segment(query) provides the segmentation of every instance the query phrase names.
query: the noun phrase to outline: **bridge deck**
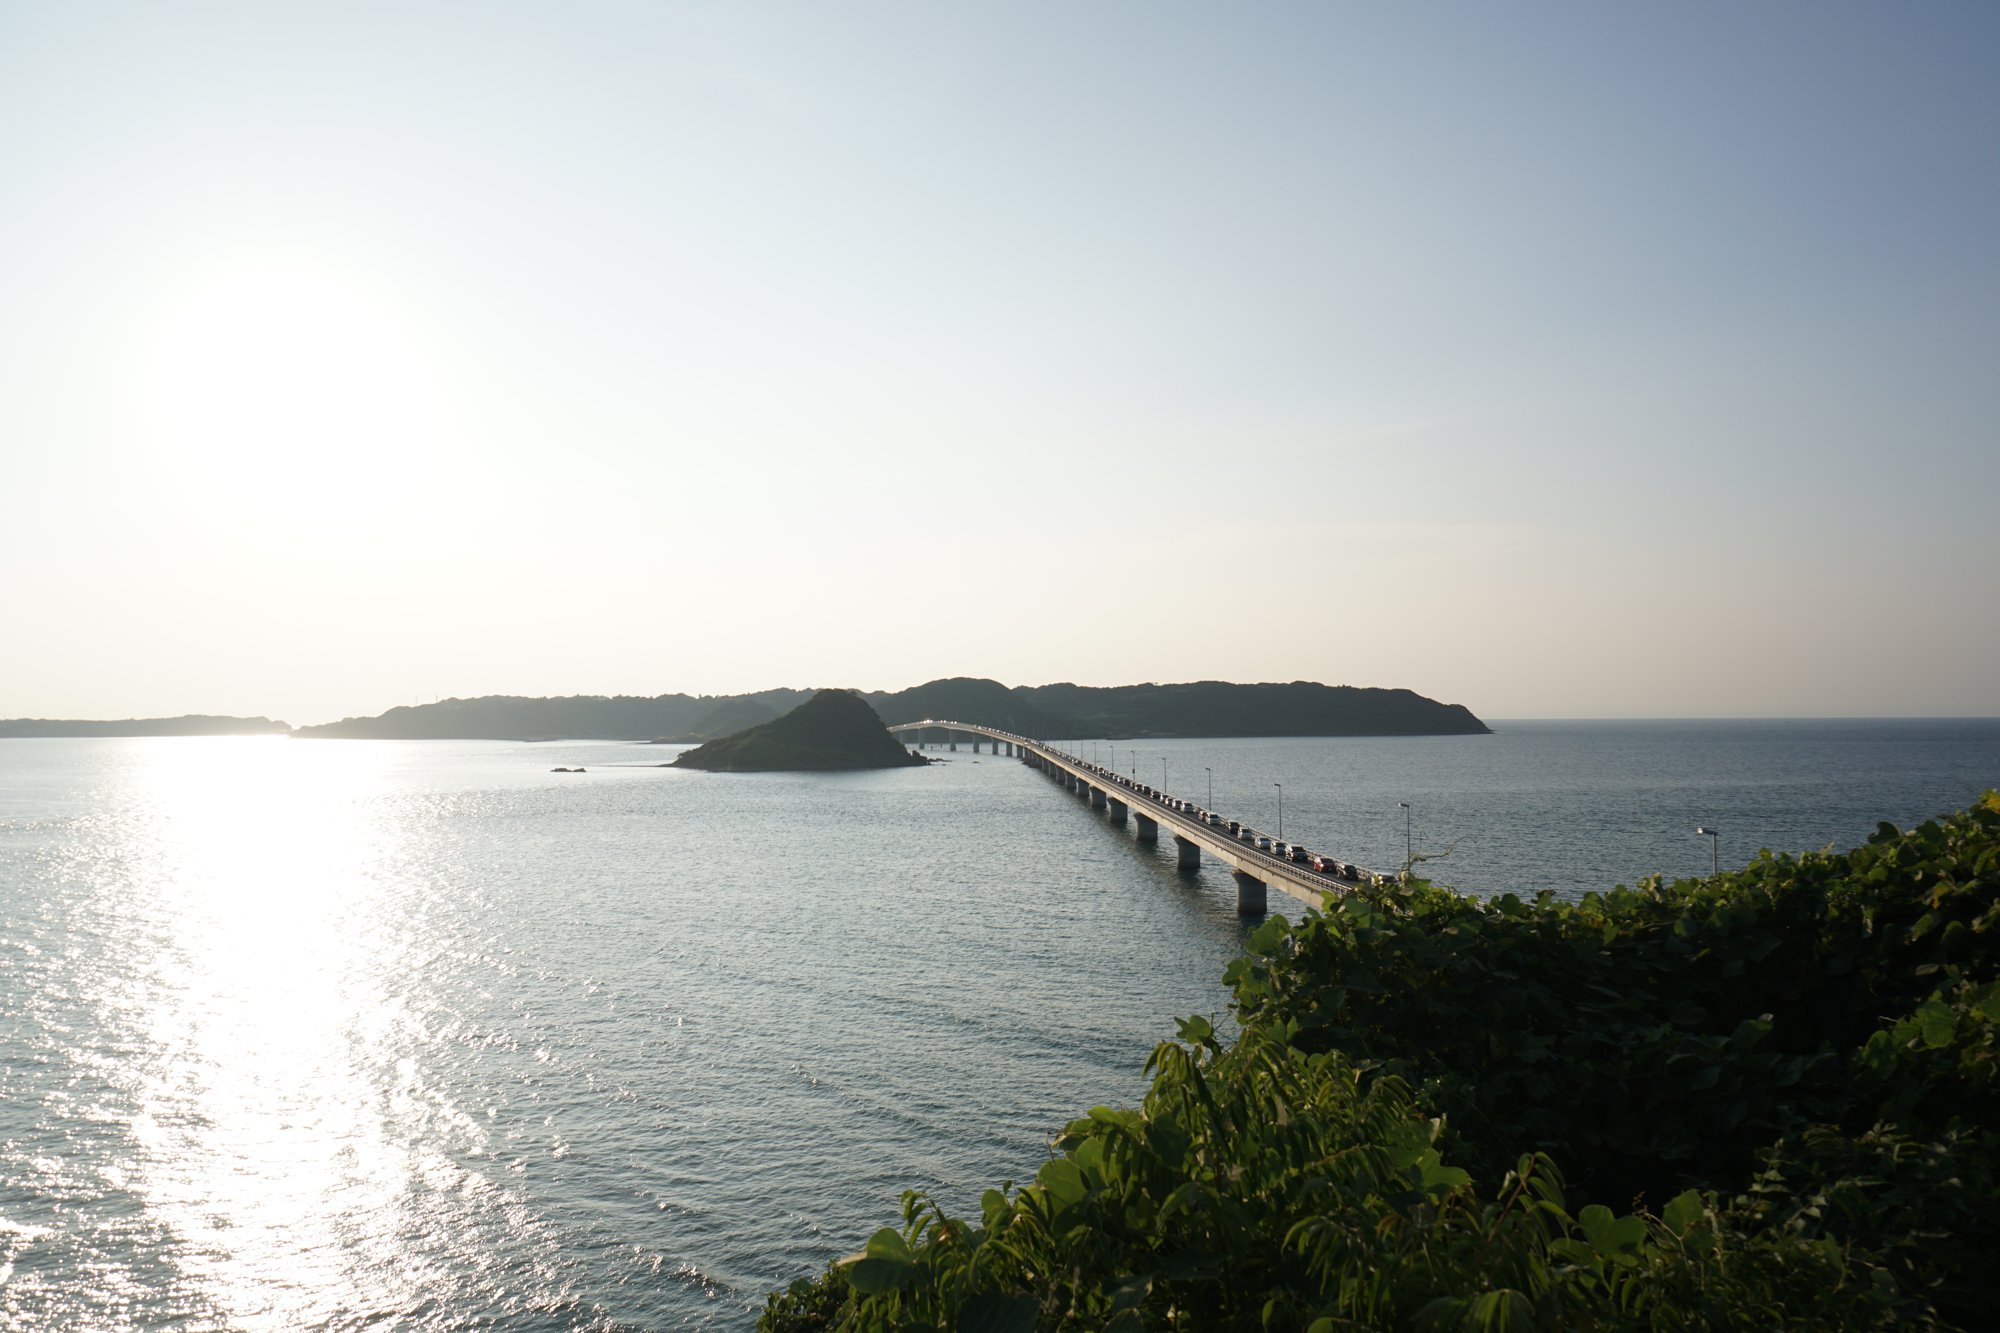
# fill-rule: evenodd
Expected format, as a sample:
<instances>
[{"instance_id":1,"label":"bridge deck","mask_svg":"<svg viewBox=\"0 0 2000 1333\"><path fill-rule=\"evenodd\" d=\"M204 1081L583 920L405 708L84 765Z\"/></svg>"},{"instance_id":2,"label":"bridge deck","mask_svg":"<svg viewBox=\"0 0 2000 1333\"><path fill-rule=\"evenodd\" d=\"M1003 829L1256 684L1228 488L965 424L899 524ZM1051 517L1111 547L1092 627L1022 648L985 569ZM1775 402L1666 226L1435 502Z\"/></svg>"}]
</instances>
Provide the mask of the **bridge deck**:
<instances>
[{"instance_id":1,"label":"bridge deck","mask_svg":"<svg viewBox=\"0 0 2000 1333\"><path fill-rule=\"evenodd\" d=\"M1051 768L1064 773L1126 806L1130 813L1171 830L1178 839L1193 844L1242 873L1316 907L1324 905L1328 896L1348 890L1381 876L1357 867L1355 879L1342 879L1278 857L1230 835L1227 829L1170 806L1163 795L1147 795L1133 780L1056 749L1040 741L982 725L943 720L929 720L888 727L893 734L932 729L976 736L1011 744Z\"/></svg>"}]
</instances>

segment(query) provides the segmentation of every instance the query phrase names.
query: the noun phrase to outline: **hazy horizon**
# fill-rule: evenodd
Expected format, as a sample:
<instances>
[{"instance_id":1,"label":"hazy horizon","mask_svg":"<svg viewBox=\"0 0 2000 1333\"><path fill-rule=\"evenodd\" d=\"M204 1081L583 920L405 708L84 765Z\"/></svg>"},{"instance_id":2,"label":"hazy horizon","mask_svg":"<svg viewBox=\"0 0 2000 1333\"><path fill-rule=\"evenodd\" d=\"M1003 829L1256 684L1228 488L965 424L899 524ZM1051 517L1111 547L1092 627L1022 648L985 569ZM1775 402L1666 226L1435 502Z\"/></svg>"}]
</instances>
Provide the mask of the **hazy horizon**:
<instances>
[{"instance_id":1,"label":"hazy horizon","mask_svg":"<svg viewBox=\"0 0 2000 1333\"><path fill-rule=\"evenodd\" d=\"M1754 714L1724 715L1690 714L1522 715L1491 715L1470 709L1485 724L1497 728L1507 725L1549 722L1661 722L1978 721L2000 720L2000 714L1957 713L1869 714ZM158 720L186 716L264 718L296 728L383 715L396 708L427 706L454 699L467 700L485 697L539 698L606 698L619 696L570 691L546 695L522 695L517 692L497 691L492 696L452 695L385 704L378 708L332 717L299 718L219 709L179 711L145 717L127 715L94 717L45 715L32 720L90 721ZM704 692L669 689L629 693L623 697L648 698L676 695L725 698L755 694L774 689L848 688L863 694L892 694L930 682L916 681L886 687L846 684L776 685L741 690ZM1002 685L1033 688L1055 684L1097 684L1092 682L1056 681L1022 682L1001 681ZM1186 684L1192 681L1109 681L1109 685ZM1291 682L1244 682L1238 684L1279 684ZM1463 701L1444 699L1436 702L1451 704ZM1386 689L1406 687L1379 686Z\"/></svg>"},{"instance_id":2,"label":"hazy horizon","mask_svg":"<svg viewBox=\"0 0 2000 1333\"><path fill-rule=\"evenodd\" d=\"M895 689L958 674L1029 683L1303 679L1412 690L1490 719L1982 717L2000 713L2000 582L1987 575L2000 466L2000 10L1981 4L1321 6L769 4L39 5L0 0L0 428L11 500L0 548L10 578L0 717L117 718L212 713L319 723L443 696L730 693L821 679Z\"/></svg>"}]
</instances>

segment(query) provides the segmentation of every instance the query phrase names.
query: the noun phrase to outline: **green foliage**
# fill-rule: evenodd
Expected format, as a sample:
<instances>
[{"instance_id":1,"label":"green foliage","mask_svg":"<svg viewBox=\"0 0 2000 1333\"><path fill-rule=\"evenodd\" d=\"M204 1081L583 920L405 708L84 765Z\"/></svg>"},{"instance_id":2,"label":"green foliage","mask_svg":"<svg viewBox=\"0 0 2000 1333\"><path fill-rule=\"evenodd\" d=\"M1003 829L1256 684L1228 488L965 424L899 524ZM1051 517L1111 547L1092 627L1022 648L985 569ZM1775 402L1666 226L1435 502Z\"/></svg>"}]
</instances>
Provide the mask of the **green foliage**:
<instances>
[{"instance_id":1,"label":"green foliage","mask_svg":"<svg viewBox=\"0 0 2000 1333\"><path fill-rule=\"evenodd\" d=\"M1895 1292L1852 1272L1835 1244L1789 1232L1743 1242L1725 1232L1710 1200L1692 1192L1672 1200L1661 1215L1618 1215L1597 1204L1568 1213L1557 1172L1545 1155L1523 1155L1488 1193L1439 1154L1440 1123L1422 1114L1398 1078L1365 1078L1338 1052L1307 1054L1271 1028L1252 1028L1226 1049L1198 1018L1152 1057L1152 1086L1141 1110L1096 1109L1067 1127L1034 1183L1009 1196L988 1191L977 1224L950 1218L921 1196L907 1196L903 1229L882 1231L818 1283L799 1283L769 1303L764 1329L1030 1329L1707 1328L1749 1310L1810 1316L1825 1326L1871 1327L1895 1316Z\"/></svg>"},{"instance_id":2,"label":"green foliage","mask_svg":"<svg viewBox=\"0 0 2000 1333\"><path fill-rule=\"evenodd\" d=\"M977 1223L951 1219L921 1196L907 1196L903 1228L877 1233L863 1253L771 1299L764 1329L1071 1329L1632 1328L1982 1326L1983 1260L2000 1228L1993 1111L2000 996L2000 795L1906 834L1889 827L1844 856L1765 857L1738 874L1668 885L1656 880L1577 903L1467 900L1418 882L1366 890L1298 923L1267 922L1229 972L1242 1033L1228 1045L1199 1017L1155 1053L1139 1110L1098 1109L1067 1127L1033 1185L985 1195Z\"/></svg>"},{"instance_id":3,"label":"green foliage","mask_svg":"<svg viewBox=\"0 0 2000 1333\"><path fill-rule=\"evenodd\" d=\"M1703 881L1652 882L1571 903L1507 896L1483 903L1421 883L1366 889L1293 928L1269 924L1228 972L1243 1019L1282 1018L1305 1050L1341 1049L1364 1065L1407 1076L1450 1121L1471 1162L1489 1169L1511 1160L1522 1141L1553 1153L1592 1196L1614 1204L1668 1196L1692 1184L1732 1190L1747 1184L1759 1152L1795 1123L1830 1122L1858 1134L1884 1118L1931 1131L1955 1114L1993 1123L1993 1051L1979 1045L2000 973L2000 802L1904 833L1884 825L1866 846L1844 855L1764 856L1743 871ZM1955 1052L1911 1065L1900 1053L1921 1049Z\"/></svg>"}]
</instances>

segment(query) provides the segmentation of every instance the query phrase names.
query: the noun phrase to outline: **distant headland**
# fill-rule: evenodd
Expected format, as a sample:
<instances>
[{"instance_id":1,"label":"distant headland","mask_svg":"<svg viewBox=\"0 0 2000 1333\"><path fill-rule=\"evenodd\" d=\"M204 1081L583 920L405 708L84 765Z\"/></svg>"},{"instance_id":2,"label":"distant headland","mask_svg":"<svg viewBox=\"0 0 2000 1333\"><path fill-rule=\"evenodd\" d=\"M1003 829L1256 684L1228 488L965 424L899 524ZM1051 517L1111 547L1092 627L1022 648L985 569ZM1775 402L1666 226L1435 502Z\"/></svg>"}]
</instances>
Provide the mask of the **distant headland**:
<instances>
[{"instance_id":1,"label":"distant headland","mask_svg":"<svg viewBox=\"0 0 2000 1333\"><path fill-rule=\"evenodd\" d=\"M1307 682L1244 684L1213 681L1090 688L1068 683L1012 688L990 678L940 679L897 692L856 692L888 726L943 716L1041 738L1108 737L1408 736L1486 734L1490 729L1463 705L1441 703L1405 689L1368 688ZM547 698L492 696L394 708L380 715L299 728L292 734L304 738L427 739L526 739L547 738L705 742L775 718L812 698L812 690L776 689L740 695L578 696Z\"/></svg>"},{"instance_id":2,"label":"distant headland","mask_svg":"<svg viewBox=\"0 0 2000 1333\"><path fill-rule=\"evenodd\" d=\"M679 755L670 766L728 772L860 770L922 765L928 762L907 749L887 731L883 721L864 699L850 691L831 689L817 692L808 701L777 718L706 743Z\"/></svg>"}]
</instances>

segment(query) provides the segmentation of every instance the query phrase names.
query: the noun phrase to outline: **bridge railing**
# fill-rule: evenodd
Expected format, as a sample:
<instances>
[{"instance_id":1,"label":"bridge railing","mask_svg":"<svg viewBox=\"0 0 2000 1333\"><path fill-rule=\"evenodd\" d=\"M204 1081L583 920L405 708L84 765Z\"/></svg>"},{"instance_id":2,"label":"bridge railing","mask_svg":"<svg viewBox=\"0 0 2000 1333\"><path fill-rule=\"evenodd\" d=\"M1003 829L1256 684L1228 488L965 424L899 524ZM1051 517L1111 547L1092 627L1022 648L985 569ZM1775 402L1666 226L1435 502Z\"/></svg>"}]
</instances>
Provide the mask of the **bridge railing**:
<instances>
[{"instance_id":1,"label":"bridge railing","mask_svg":"<svg viewBox=\"0 0 2000 1333\"><path fill-rule=\"evenodd\" d=\"M981 724L971 724L949 719L928 719L887 728L894 732L932 727L967 732L1026 746L1075 771L1081 777L1114 783L1128 795L1127 806L1139 801L1149 803L1147 818L1164 817L1160 822L1200 834L1204 838L1229 844L1232 855L1247 857L1299 882L1324 884L1329 891L1350 889L1362 884L1391 882L1396 878L1344 861L1352 876L1331 875L1264 850L1236 836L1220 833L1203 819L1192 819L1167 803L1172 798L1163 792L1141 790L1144 784L1054 747L1050 743ZM1196 807L1204 817L1209 811ZM1240 828L1252 827L1239 821Z\"/></svg>"}]
</instances>

